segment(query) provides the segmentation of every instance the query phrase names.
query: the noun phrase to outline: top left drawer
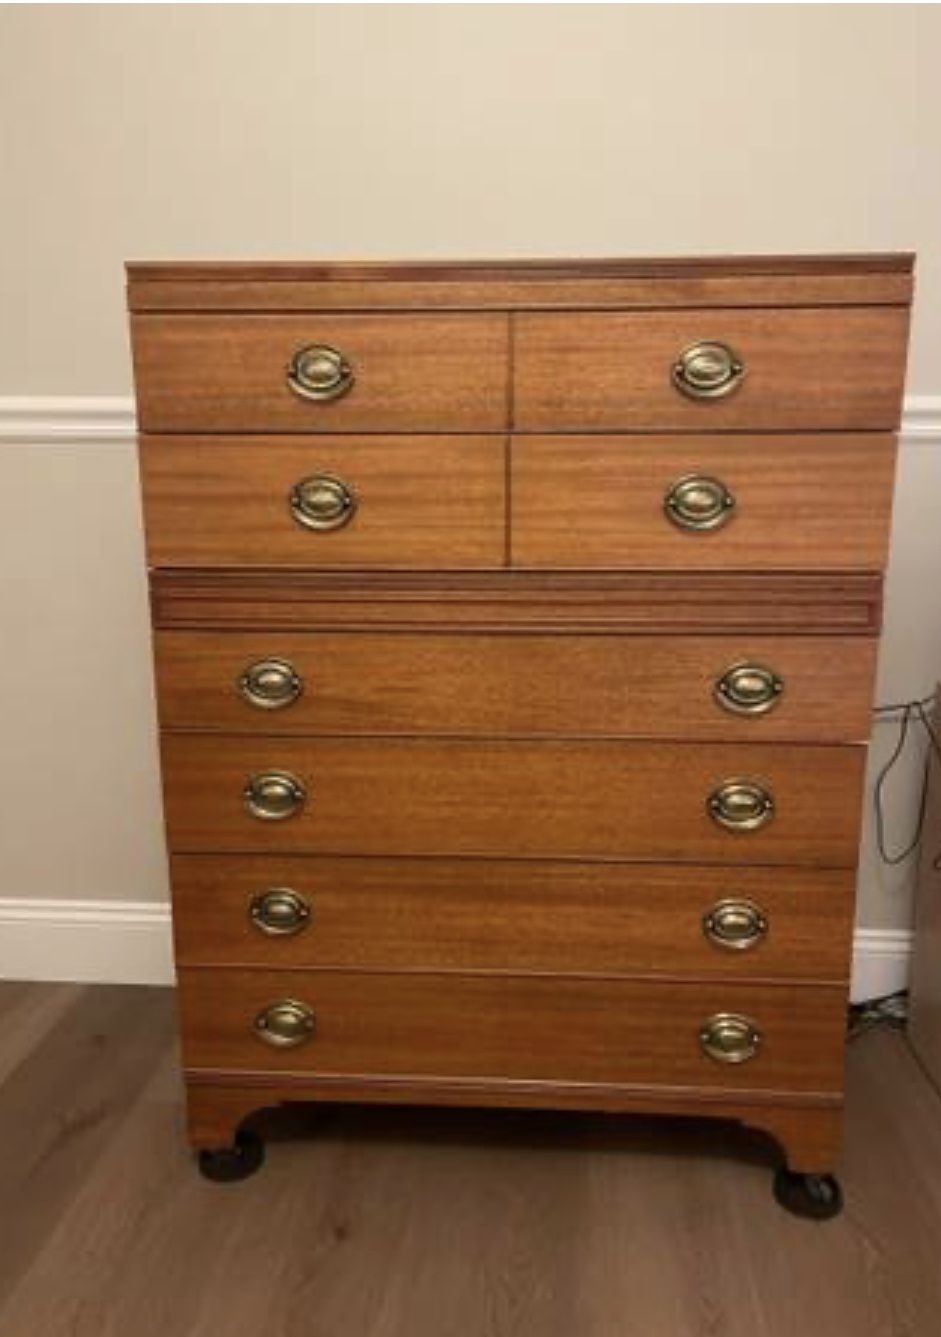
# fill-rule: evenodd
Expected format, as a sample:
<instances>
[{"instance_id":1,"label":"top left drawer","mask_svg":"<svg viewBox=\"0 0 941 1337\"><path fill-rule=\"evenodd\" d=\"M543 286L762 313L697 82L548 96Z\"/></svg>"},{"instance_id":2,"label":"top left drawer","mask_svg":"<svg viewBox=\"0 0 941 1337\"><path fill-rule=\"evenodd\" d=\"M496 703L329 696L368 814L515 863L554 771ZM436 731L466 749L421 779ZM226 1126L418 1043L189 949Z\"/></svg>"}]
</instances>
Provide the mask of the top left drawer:
<instances>
[{"instance_id":1,"label":"top left drawer","mask_svg":"<svg viewBox=\"0 0 941 1337\"><path fill-rule=\"evenodd\" d=\"M485 431L503 428L508 424L508 318L503 315L210 316L190 315L138 315L131 320L139 423L144 432L252 432Z\"/></svg>"}]
</instances>

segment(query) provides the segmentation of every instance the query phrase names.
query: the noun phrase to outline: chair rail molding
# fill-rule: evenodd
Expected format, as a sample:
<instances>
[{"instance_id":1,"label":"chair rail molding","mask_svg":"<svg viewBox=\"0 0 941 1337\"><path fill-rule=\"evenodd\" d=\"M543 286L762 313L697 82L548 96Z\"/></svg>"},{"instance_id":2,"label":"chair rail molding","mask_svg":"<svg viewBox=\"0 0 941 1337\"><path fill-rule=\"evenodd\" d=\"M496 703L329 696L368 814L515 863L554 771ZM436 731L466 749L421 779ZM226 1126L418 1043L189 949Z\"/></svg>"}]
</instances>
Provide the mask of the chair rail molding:
<instances>
[{"instance_id":1,"label":"chair rail molding","mask_svg":"<svg viewBox=\"0 0 941 1337\"><path fill-rule=\"evenodd\" d=\"M133 399L129 396L28 396L0 395L0 444L30 446L56 445L86 442L90 444L117 442L134 444L136 429ZM908 446L941 444L941 395L913 395L905 398L900 436L902 444Z\"/></svg>"}]
</instances>

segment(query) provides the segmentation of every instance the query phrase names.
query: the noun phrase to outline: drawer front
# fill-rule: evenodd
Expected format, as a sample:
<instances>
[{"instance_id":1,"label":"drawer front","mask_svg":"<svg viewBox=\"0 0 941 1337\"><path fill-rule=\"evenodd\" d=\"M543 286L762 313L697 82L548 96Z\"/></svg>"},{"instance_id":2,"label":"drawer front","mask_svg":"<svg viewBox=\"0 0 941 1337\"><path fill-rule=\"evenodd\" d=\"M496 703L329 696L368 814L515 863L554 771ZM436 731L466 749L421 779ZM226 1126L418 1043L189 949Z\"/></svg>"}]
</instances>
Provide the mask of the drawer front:
<instances>
[{"instance_id":1,"label":"drawer front","mask_svg":"<svg viewBox=\"0 0 941 1337\"><path fill-rule=\"evenodd\" d=\"M538 635L518 634L215 632L163 630L155 635L160 716L164 727L214 729L252 734L441 735L622 735L754 740L855 741L868 737L876 641L872 638L844 637Z\"/></svg>"},{"instance_id":2,"label":"drawer front","mask_svg":"<svg viewBox=\"0 0 941 1337\"><path fill-rule=\"evenodd\" d=\"M662 569L880 569L886 561L896 446L891 435L833 435L822 437L721 437L515 438L512 445L512 563L524 567L620 567Z\"/></svg>"},{"instance_id":3,"label":"drawer front","mask_svg":"<svg viewBox=\"0 0 941 1337\"><path fill-rule=\"evenodd\" d=\"M856 860L864 748L744 744L674 744L611 742L473 742L264 739L173 734L163 737L165 805L171 847L178 851L273 851L348 854L442 854L646 859L854 867ZM765 789L773 796L774 814L755 830L728 829L706 811L711 796L720 797L724 814L749 815ZM251 814L248 804L281 814L276 820ZM723 788L741 780L756 789Z\"/></svg>"},{"instance_id":4,"label":"drawer front","mask_svg":"<svg viewBox=\"0 0 941 1337\"><path fill-rule=\"evenodd\" d=\"M140 445L149 563L156 567L272 566L493 567L505 562L505 444L499 437L261 439L144 437Z\"/></svg>"},{"instance_id":5,"label":"drawer front","mask_svg":"<svg viewBox=\"0 0 941 1337\"><path fill-rule=\"evenodd\" d=\"M235 965L276 968L530 972L603 975L655 975L736 980L785 979L845 981L848 975L854 877L849 870L767 869L452 860L391 860L177 854L171 864L177 956L182 965Z\"/></svg>"},{"instance_id":6,"label":"drawer front","mask_svg":"<svg viewBox=\"0 0 941 1337\"><path fill-rule=\"evenodd\" d=\"M909 316L904 308L845 308L841 309L691 310L674 312L523 314L514 317L514 422L518 430L576 430L894 429L899 421ZM703 343L731 348L742 374L730 373L729 391L694 399L673 380L685 352ZM685 364L695 372L694 357Z\"/></svg>"},{"instance_id":7,"label":"drawer front","mask_svg":"<svg viewBox=\"0 0 941 1337\"><path fill-rule=\"evenodd\" d=\"M145 315L131 318L139 423L148 432L209 431L469 431L501 428L507 425L508 377L508 322L502 315L265 316ZM299 352L326 349L327 364L292 363ZM288 372L294 364L292 379L299 389L336 397L306 398L291 388ZM335 385L330 386L330 357L340 356Z\"/></svg>"},{"instance_id":8,"label":"drawer front","mask_svg":"<svg viewBox=\"0 0 941 1337\"><path fill-rule=\"evenodd\" d=\"M717 983L689 984L543 978L240 971L184 969L179 973L184 1062L189 1069L309 1073L319 1075L507 1079L749 1091L838 1092L841 1086L845 1003L842 989L807 986L792 989ZM753 1023L760 1033L755 1056L738 1063L719 1062L702 1051L700 1033L711 1017L729 1013ZM280 1048L262 1038L255 1020L280 999L296 1001L313 1014L313 1032L294 1026L297 1047ZM283 1031L278 1015L268 1011L264 1033L274 1037Z\"/></svg>"}]
</instances>

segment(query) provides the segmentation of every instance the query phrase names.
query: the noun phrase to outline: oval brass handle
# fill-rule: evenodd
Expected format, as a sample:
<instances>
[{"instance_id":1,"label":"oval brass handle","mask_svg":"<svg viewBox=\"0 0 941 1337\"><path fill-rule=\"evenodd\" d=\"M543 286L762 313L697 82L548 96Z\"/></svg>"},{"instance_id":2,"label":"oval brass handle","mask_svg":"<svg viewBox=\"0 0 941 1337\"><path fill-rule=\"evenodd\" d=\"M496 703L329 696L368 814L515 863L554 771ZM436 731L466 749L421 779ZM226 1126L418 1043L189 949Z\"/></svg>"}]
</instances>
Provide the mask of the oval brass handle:
<instances>
[{"instance_id":1,"label":"oval brass handle","mask_svg":"<svg viewBox=\"0 0 941 1337\"><path fill-rule=\"evenodd\" d=\"M303 689L303 681L289 661L276 658L269 658L254 662L246 667L238 679L238 690L246 702L256 708L271 710L287 707L297 700Z\"/></svg>"},{"instance_id":2,"label":"oval brass handle","mask_svg":"<svg viewBox=\"0 0 941 1337\"><path fill-rule=\"evenodd\" d=\"M289 888L276 887L265 890L252 898L249 909L251 923L261 932L271 936L290 936L300 932L310 923L311 913L309 904L301 895Z\"/></svg>"},{"instance_id":3,"label":"oval brass handle","mask_svg":"<svg viewBox=\"0 0 941 1337\"><path fill-rule=\"evenodd\" d=\"M756 1024L744 1015L732 1013L717 1013L704 1022L700 1030L699 1039L702 1051L714 1061L726 1064L740 1064L754 1058L758 1053L763 1041L762 1033Z\"/></svg>"},{"instance_id":4,"label":"oval brass handle","mask_svg":"<svg viewBox=\"0 0 941 1337\"><path fill-rule=\"evenodd\" d=\"M703 916L702 923L703 932L708 940L718 947L731 950L747 950L758 946L767 935L769 927L767 917L758 905L748 899L730 898L719 901Z\"/></svg>"},{"instance_id":5,"label":"oval brass handle","mask_svg":"<svg viewBox=\"0 0 941 1337\"><path fill-rule=\"evenodd\" d=\"M768 823L774 814L774 802L771 792L757 782L746 779L734 779L725 782L712 791L707 800L706 806L709 816L719 825L733 832L748 832L756 830Z\"/></svg>"},{"instance_id":6,"label":"oval brass handle","mask_svg":"<svg viewBox=\"0 0 941 1337\"><path fill-rule=\"evenodd\" d=\"M684 349L672 367L671 374L673 385L684 395L698 400L717 399L728 395L734 391L741 382L745 374L745 367L743 362L730 346L722 342L706 340L697 342Z\"/></svg>"},{"instance_id":7,"label":"oval brass handle","mask_svg":"<svg viewBox=\"0 0 941 1337\"><path fill-rule=\"evenodd\" d=\"M287 369L286 375L288 387L298 396L309 401L325 402L337 399L346 394L356 381L351 364L342 352L332 346L323 344L311 344L299 348L293 355Z\"/></svg>"},{"instance_id":8,"label":"oval brass handle","mask_svg":"<svg viewBox=\"0 0 941 1337\"><path fill-rule=\"evenodd\" d=\"M779 702L784 689L784 682L774 670L762 664L744 661L729 666L716 682L714 692L716 702L731 713L757 715L768 712Z\"/></svg>"},{"instance_id":9,"label":"oval brass handle","mask_svg":"<svg viewBox=\"0 0 941 1337\"><path fill-rule=\"evenodd\" d=\"M291 999L282 999L269 1004L258 1013L253 1024L256 1035L268 1044L278 1048L293 1048L304 1044L312 1038L316 1027L315 1015L311 1007L305 1003Z\"/></svg>"},{"instance_id":10,"label":"oval brass handle","mask_svg":"<svg viewBox=\"0 0 941 1337\"><path fill-rule=\"evenodd\" d=\"M252 816L262 820L284 820L293 816L302 808L306 798L306 791L301 781L287 771L271 770L258 773L250 777L243 792L245 805Z\"/></svg>"},{"instance_id":11,"label":"oval brass handle","mask_svg":"<svg viewBox=\"0 0 941 1337\"><path fill-rule=\"evenodd\" d=\"M704 475L687 475L675 482L669 489L664 498L664 510L669 520L679 528L691 531L710 531L720 528L731 519L736 503L735 497L720 479Z\"/></svg>"},{"instance_id":12,"label":"oval brass handle","mask_svg":"<svg viewBox=\"0 0 941 1337\"><path fill-rule=\"evenodd\" d=\"M296 523L311 530L326 531L342 528L352 519L358 504L352 489L343 480L327 474L314 474L304 478L294 485L289 494L289 504L292 517Z\"/></svg>"}]
</instances>

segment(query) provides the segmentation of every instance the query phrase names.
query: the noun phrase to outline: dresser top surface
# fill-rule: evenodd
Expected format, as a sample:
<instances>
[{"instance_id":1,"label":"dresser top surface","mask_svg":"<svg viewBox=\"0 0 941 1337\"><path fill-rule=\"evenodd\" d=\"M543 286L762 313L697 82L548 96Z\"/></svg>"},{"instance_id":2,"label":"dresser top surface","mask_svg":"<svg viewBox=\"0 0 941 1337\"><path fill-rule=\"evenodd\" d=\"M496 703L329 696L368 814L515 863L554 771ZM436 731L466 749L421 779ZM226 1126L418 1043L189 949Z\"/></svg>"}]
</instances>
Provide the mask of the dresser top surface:
<instances>
[{"instance_id":1,"label":"dresser top surface","mask_svg":"<svg viewBox=\"0 0 941 1337\"><path fill-rule=\"evenodd\" d=\"M283 311L540 310L590 308L628 309L856 305L908 305L912 296L913 254L881 254L680 258L672 259L560 259L345 261L157 261L128 263L128 305L133 312L205 313L215 311L254 313Z\"/></svg>"},{"instance_id":2,"label":"dresser top surface","mask_svg":"<svg viewBox=\"0 0 941 1337\"><path fill-rule=\"evenodd\" d=\"M686 278L728 276L751 276L854 275L862 273L912 273L915 255L901 252L864 254L719 256L670 258L535 258L458 260L452 259L423 260L241 261L128 261L127 270L130 281L296 282L363 281L387 282L404 281L498 282L515 279Z\"/></svg>"}]
</instances>

